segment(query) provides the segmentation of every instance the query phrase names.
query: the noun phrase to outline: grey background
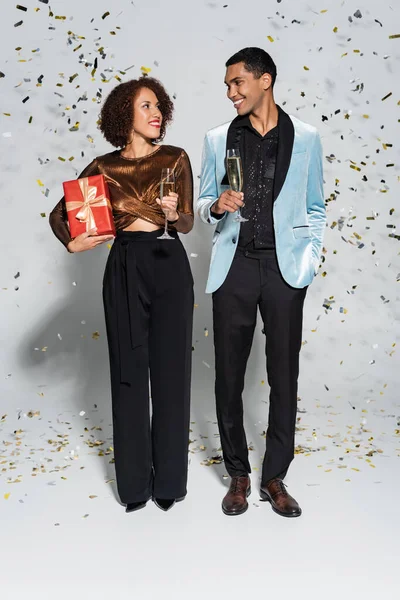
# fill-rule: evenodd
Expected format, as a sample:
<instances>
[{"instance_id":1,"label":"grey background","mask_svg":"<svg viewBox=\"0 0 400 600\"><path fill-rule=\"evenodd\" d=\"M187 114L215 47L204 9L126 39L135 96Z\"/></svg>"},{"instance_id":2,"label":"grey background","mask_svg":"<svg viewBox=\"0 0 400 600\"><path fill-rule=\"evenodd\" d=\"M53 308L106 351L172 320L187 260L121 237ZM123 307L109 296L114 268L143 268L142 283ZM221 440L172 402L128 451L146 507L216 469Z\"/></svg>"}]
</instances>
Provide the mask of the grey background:
<instances>
[{"instance_id":1,"label":"grey background","mask_svg":"<svg viewBox=\"0 0 400 600\"><path fill-rule=\"evenodd\" d=\"M101 281L108 248L70 256L52 234L46 217L62 193L62 182L72 178L96 155L112 150L95 127L101 100L119 81L139 76L143 65L175 96L176 117L165 142L184 147L191 158L197 190L203 136L207 129L234 118L235 112L225 96L224 63L231 54L248 44L266 48L277 62L276 100L285 110L320 129L324 150L325 198L330 197L323 264L306 300L299 395L304 408L317 402L338 407L374 401L380 406L395 395L399 305L399 241L393 237L399 214L399 90L397 82L400 40L388 37L400 32L399 8L385 1L311 3L300 1L265 2L260 0L213 2L170 0L166 2L147 0L108 2L52 1L53 17L44 2L24 2L28 12L17 11L13 2L2 4L0 53L4 78L0 78L1 222L1 376L3 393L18 410L64 408L66 401L81 411L97 405L104 419L110 419L107 349L101 299ZM181 237L189 254L196 285L193 369L193 418L205 432L214 419L211 299L204 294L213 231L197 219L193 233ZM265 372L264 342L259 321L247 373L245 397L248 423L266 419L268 391ZM99 66L93 79L90 74L95 57ZM79 131L69 131L78 120ZM359 8L362 17L352 16ZM104 60L98 50L104 46Z\"/></svg>"}]
</instances>

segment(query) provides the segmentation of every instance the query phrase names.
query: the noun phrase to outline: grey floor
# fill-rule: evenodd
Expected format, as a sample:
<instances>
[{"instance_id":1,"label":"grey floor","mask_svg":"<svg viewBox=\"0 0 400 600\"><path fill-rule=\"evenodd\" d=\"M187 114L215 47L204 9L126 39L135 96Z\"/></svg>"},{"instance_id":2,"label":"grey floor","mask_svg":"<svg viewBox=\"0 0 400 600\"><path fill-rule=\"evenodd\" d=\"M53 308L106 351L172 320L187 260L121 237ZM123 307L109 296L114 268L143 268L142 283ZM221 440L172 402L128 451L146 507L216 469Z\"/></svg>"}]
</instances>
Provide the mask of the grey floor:
<instances>
[{"instance_id":1,"label":"grey floor","mask_svg":"<svg viewBox=\"0 0 400 600\"><path fill-rule=\"evenodd\" d=\"M246 424L251 457L253 489L247 514L232 519L223 515L219 506L228 482L223 465L210 464L210 459L220 453L209 383L203 411L197 419L194 413L191 433L189 493L186 500L164 514L151 501L143 511L127 515L116 499L112 459L110 418L108 403L88 406L64 384L29 395L40 409L29 412L16 408L16 399L8 395L0 425L1 579L1 600L85 598L108 599L135 598L207 599L247 597L368 599L383 595L388 600L398 599L399 527L398 517L400 438L400 404L387 401L384 408L373 400L360 403L353 409L348 399L337 399L335 406L302 399L299 404L296 458L287 479L289 490L303 506L303 516L292 520L279 517L259 498L258 489L266 405L260 392L259 403L253 395ZM202 406L201 390L195 390L195 413Z\"/></svg>"}]
</instances>

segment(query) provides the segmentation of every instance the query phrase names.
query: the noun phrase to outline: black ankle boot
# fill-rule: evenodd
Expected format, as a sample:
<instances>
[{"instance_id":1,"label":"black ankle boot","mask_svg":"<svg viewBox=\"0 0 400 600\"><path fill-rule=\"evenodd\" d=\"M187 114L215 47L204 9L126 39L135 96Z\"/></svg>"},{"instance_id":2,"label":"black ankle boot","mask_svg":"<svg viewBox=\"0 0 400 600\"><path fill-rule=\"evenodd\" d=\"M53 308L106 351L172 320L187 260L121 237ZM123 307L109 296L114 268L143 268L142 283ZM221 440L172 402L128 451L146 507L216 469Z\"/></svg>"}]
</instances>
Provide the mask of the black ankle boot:
<instances>
[{"instance_id":1,"label":"black ankle boot","mask_svg":"<svg viewBox=\"0 0 400 600\"><path fill-rule=\"evenodd\" d=\"M126 509L125 512L128 513L136 511L141 509L145 507L146 505L146 501L142 501L140 502L129 503L126 505Z\"/></svg>"}]
</instances>

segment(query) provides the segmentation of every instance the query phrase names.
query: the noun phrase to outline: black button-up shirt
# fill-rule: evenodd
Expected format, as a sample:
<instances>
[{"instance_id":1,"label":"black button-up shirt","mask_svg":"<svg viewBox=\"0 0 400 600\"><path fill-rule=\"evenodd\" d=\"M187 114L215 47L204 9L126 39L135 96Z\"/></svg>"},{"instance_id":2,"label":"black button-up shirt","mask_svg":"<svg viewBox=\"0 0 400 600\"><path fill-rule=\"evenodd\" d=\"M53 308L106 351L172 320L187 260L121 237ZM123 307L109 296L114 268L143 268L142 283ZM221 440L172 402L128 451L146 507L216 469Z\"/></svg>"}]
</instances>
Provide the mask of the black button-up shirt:
<instances>
[{"instance_id":1,"label":"black button-up shirt","mask_svg":"<svg viewBox=\"0 0 400 600\"><path fill-rule=\"evenodd\" d=\"M234 126L242 128L239 145L242 159L244 183L243 189L245 206L241 210L242 216L249 220L241 224L238 246L254 249L275 249L275 239L273 225L273 192L278 144L278 126L274 127L264 137L252 126L249 116L245 116L243 119L239 119Z\"/></svg>"}]
</instances>

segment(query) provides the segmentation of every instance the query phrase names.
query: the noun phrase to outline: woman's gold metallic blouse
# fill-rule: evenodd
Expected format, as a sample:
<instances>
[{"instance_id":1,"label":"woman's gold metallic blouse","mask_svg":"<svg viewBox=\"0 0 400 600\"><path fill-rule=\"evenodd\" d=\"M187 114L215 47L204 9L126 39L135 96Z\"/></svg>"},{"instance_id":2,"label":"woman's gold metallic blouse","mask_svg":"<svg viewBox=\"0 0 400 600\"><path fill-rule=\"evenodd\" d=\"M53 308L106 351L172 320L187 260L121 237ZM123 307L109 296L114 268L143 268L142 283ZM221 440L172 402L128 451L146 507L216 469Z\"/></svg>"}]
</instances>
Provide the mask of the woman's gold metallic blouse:
<instances>
[{"instance_id":1,"label":"woman's gold metallic blouse","mask_svg":"<svg viewBox=\"0 0 400 600\"><path fill-rule=\"evenodd\" d=\"M150 154L140 158L124 158L118 150L96 158L84 169L79 178L102 174L108 183L116 230L123 230L139 218L163 227L165 219L164 214L155 199L160 197L160 185L161 171L164 167L174 169L176 182L175 189L179 197L177 210L179 215L178 220L169 224L170 228L182 233L187 233L193 228L193 178L189 158L184 150L175 146L162 145ZM64 197L54 207L49 218L50 224L55 235L66 247L71 240Z\"/></svg>"}]
</instances>

